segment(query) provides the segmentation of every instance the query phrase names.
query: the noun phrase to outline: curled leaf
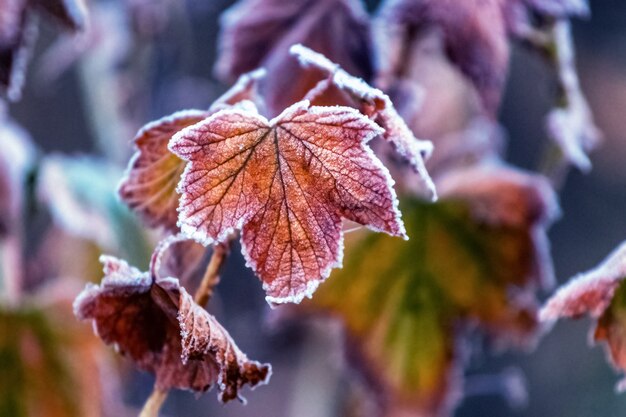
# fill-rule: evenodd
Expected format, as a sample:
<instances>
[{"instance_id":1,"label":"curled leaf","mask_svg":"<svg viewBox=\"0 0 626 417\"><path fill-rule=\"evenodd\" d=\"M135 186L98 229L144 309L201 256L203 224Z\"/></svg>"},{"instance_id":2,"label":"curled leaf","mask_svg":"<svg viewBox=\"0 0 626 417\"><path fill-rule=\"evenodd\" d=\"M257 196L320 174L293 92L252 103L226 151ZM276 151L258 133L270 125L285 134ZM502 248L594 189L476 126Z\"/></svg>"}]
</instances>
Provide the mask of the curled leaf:
<instances>
[{"instance_id":1,"label":"curled leaf","mask_svg":"<svg viewBox=\"0 0 626 417\"><path fill-rule=\"evenodd\" d=\"M162 278L141 272L123 261L112 257L103 256L101 260L104 265L105 277L99 286L89 284L77 298L74 305L75 313L82 320L93 319L95 332L105 343L115 345L121 354L130 358L139 367L156 375L156 387L161 390L175 388L204 392L216 384L219 399L224 402L237 398L242 399L238 391L245 383L253 387L267 383L271 373L271 367L248 359L236 346L226 331L208 312L197 305L176 278Z\"/></svg>"},{"instance_id":2,"label":"curled leaf","mask_svg":"<svg viewBox=\"0 0 626 417\"><path fill-rule=\"evenodd\" d=\"M129 163L129 168L119 188L120 197L130 208L139 213L146 224L151 227L163 226L167 230L174 232L178 230L176 225L178 216L177 210L179 197L175 190L186 165L175 155L168 151L167 146L172 136L179 131L186 127L202 121L210 113L196 109L178 112L148 124L140 130L134 140L137 151Z\"/></svg>"},{"instance_id":3,"label":"curled leaf","mask_svg":"<svg viewBox=\"0 0 626 417\"><path fill-rule=\"evenodd\" d=\"M236 84L214 103L209 111L193 110L181 111L145 125L137 134L134 141L137 150L130 163L118 190L120 197L130 208L139 213L144 222L150 227L162 227L173 234L178 231L177 223L178 215L177 209L179 197L176 190L186 163L168 150L168 144L173 135L184 128L196 124L221 109L231 107L237 103L255 98L255 87L257 79L263 75L260 71L242 76Z\"/></svg>"},{"instance_id":4,"label":"curled leaf","mask_svg":"<svg viewBox=\"0 0 626 417\"><path fill-rule=\"evenodd\" d=\"M432 146L430 142L417 139L397 112L390 98L380 90L372 87L362 80L349 74L336 64L324 56L312 50L301 45L295 45L290 48L290 53L295 56L304 68L314 68L324 74L325 78L316 85L307 95L313 104L325 105L332 104L346 105L356 108L384 129L383 138L393 145L396 153L419 175L419 179L431 199L436 197L435 188L424 166L424 160L428 158L432 152ZM340 99L334 98L340 94L344 96Z\"/></svg>"},{"instance_id":5,"label":"curled leaf","mask_svg":"<svg viewBox=\"0 0 626 417\"><path fill-rule=\"evenodd\" d=\"M570 25L564 21L555 24L550 33L553 37L554 54L552 58L558 77L561 96L558 100L559 104L548 115L546 121L548 134L560 148L566 161L583 170L589 170L592 166L586 153L596 147L600 140L601 134L599 130L595 125L592 114L589 108L585 97L582 92L575 67L574 54Z\"/></svg>"},{"instance_id":6,"label":"curled leaf","mask_svg":"<svg viewBox=\"0 0 626 417\"><path fill-rule=\"evenodd\" d=\"M466 172L444 187L439 201L435 203L407 199L402 206L408 232L419 237L404 243L381 235L365 236L347 252L343 270L336 271L330 280L321 286L313 299L299 307L301 312L330 315L344 323L350 360L372 388L385 415L403 411L399 415L445 416L450 414L461 398L460 394L467 334L478 329L500 344L528 347L532 345L540 330L534 291L540 284L549 282L551 269L538 265L546 261L546 246L542 244L555 198L544 180L503 167L495 168L490 172Z\"/></svg>"},{"instance_id":7,"label":"curled leaf","mask_svg":"<svg viewBox=\"0 0 626 417\"><path fill-rule=\"evenodd\" d=\"M172 151L189 162L179 187L181 193L179 222L183 233L206 244L223 241L235 230L242 230L242 248L247 262L263 282L269 303L298 302L305 296L310 296L318 285L341 260L342 252L341 218L345 218L396 236L405 235L390 174L365 143L382 132L378 126L353 109L345 107L310 107L306 100L288 108L278 117L269 121L259 114L235 109L221 111L203 121L176 134L169 145Z\"/></svg>"},{"instance_id":8,"label":"curled leaf","mask_svg":"<svg viewBox=\"0 0 626 417\"><path fill-rule=\"evenodd\" d=\"M561 318L579 318L587 314L597 320L593 334L594 342L605 342L608 355L612 364L622 372L626 372L626 334L625 330L626 322L626 286L624 282L626 275L626 244L622 244L597 267L587 272L574 277L551 297L542 308L540 317L543 321L552 322ZM626 379L622 379L618 384L618 390L623 391L626 387Z\"/></svg>"}]
</instances>

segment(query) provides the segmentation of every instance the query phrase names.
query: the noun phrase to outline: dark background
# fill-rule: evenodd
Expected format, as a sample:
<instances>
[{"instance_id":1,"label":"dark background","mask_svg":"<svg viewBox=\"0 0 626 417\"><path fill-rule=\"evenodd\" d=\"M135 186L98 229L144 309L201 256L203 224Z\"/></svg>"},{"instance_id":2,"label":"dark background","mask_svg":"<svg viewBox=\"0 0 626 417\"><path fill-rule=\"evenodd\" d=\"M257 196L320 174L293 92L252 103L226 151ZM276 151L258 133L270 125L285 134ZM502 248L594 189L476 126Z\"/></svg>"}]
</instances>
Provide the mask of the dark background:
<instances>
[{"instance_id":1,"label":"dark background","mask_svg":"<svg viewBox=\"0 0 626 417\"><path fill-rule=\"evenodd\" d=\"M604 145L592 154L594 169L588 175L572 170L560 193L563 216L552 228L550 234L557 278L561 284L577 273L592 268L626 237L626 0L597 0L591 2L592 20L573 22L580 77L599 126L605 134ZM335 415L335 401L346 385L336 369L338 347L325 329L315 328L308 335L294 330L278 331L265 321L268 310L258 280L244 266L236 247L227 266L212 310L221 319L241 348L252 358L273 363L274 374L269 385L252 392L244 391L250 405L230 404L222 408L212 392L196 400L192 394L176 393L166 403L165 412L177 416L221 416L324 417ZM589 320L561 322L545 336L532 354L483 355L472 358L467 387L479 393L466 399L456 414L463 417L478 416L620 416L626 414L626 395L616 395L613 387L619 378L606 362L602 348L588 346ZM212 64L216 56L217 14L233 2L221 0L188 0L186 7L188 26L183 29L172 24L157 36L145 80L153 93L132 118L138 125L182 108L207 107L225 87L212 77ZM23 100L10 106L11 115L29 130L36 142L47 151L58 151L73 154L81 152L99 152L81 86L81 76L77 69L70 69L53 82L41 82L38 74L46 63L40 58L51 44L57 31L45 24L29 72ZM500 120L509 133L507 159L519 166L530 169L536 168L544 142L543 117L549 109L554 89L550 74L541 60L521 49L515 49L510 76ZM523 405L497 393L508 379L496 377L504 371L511 372L511 366L523 370L528 388L528 402ZM138 407L151 390L151 377L138 373L124 391L128 401Z\"/></svg>"}]
</instances>

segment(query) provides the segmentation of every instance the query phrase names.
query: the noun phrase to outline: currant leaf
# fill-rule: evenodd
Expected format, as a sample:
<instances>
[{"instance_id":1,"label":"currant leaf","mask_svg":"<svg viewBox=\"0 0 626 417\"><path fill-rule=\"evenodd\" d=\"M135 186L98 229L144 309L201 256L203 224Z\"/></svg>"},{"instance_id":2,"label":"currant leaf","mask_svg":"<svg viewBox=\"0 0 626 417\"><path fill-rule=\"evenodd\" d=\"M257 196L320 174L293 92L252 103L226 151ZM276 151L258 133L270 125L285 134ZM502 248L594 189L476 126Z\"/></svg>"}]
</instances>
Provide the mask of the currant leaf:
<instances>
[{"instance_id":1,"label":"currant leaf","mask_svg":"<svg viewBox=\"0 0 626 417\"><path fill-rule=\"evenodd\" d=\"M436 198L435 186L432 182L424 165L424 160L430 157L433 149L432 144L428 141L420 140L416 138L403 119L397 112L390 98L380 90L371 86L361 79L349 74L336 64L324 56L298 43L290 48L290 53L296 57L303 68L312 68L320 72L325 76L307 95L313 105L346 105L356 108L384 129L383 138L393 145L396 154L409 164L418 175L418 179L429 198Z\"/></svg>"},{"instance_id":2,"label":"currant leaf","mask_svg":"<svg viewBox=\"0 0 626 417\"><path fill-rule=\"evenodd\" d=\"M467 355L465 337L477 328L501 345L532 346L540 330L534 293L535 288L551 282L551 268L546 263L545 230L555 211L554 195L544 179L503 167L482 167L460 172L445 182L438 203L409 200L403 202L402 208L409 233L421 237L405 243L382 235L350 236L358 242L350 246L343 269L335 272L329 281L321 286L313 299L298 306L300 313L332 316L344 324L347 336L348 358L370 386L380 405L386 412L402 410L408 415L447 416L461 398L461 376Z\"/></svg>"},{"instance_id":3,"label":"currant leaf","mask_svg":"<svg viewBox=\"0 0 626 417\"><path fill-rule=\"evenodd\" d=\"M162 227L169 232L174 233L178 231L177 223L178 215L177 209L179 197L176 190L186 163L168 150L168 143L174 134L186 127L198 123L217 111L248 100L256 100L255 90L257 80L264 75L258 71L242 76L237 83L215 102L208 111L194 110L181 111L145 125L134 138L134 143L137 150L130 162L125 175L119 186L118 192L122 200L141 217L145 224L152 228Z\"/></svg>"},{"instance_id":4,"label":"currant leaf","mask_svg":"<svg viewBox=\"0 0 626 417\"><path fill-rule=\"evenodd\" d=\"M175 388L204 392L216 384L219 399L224 402L240 397L239 390L245 383L253 387L267 383L271 374L271 367L248 359L246 355L238 349L226 331L207 311L195 304L192 298L175 278L164 278L141 272L123 261L112 257L103 256L101 260L104 266L105 277L99 286L89 284L76 300L74 306L76 316L83 320L93 319L95 332L106 344L114 344L122 355L129 357L139 367L156 375L156 388L163 390Z\"/></svg>"},{"instance_id":5,"label":"currant leaf","mask_svg":"<svg viewBox=\"0 0 626 417\"><path fill-rule=\"evenodd\" d=\"M271 121L256 113L234 109L221 111L203 121L176 134L170 144L170 149L182 159L189 161L179 187L181 195L179 224L183 233L206 244L223 241L235 230L242 230L242 248L248 263L263 282L269 303L298 302L305 296L310 296L317 286L341 260L342 250L341 217L396 236L405 235L390 174L365 143L383 132L378 126L353 109L345 107L311 107L306 100L295 104Z\"/></svg>"}]
</instances>

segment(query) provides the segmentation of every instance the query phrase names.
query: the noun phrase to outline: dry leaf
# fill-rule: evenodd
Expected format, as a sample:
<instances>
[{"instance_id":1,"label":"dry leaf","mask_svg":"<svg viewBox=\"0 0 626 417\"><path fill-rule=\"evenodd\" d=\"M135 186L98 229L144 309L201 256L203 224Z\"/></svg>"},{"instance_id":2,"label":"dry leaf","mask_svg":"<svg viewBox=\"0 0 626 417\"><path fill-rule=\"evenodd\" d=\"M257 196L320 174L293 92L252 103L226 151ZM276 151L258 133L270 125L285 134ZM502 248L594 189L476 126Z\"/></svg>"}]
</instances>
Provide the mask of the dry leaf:
<instances>
[{"instance_id":1,"label":"dry leaf","mask_svg":"<svg viewBox=\"0 0 626 417\"><path fill-rule=\"evenodd\" d=\"M545 231L555 208L554 196L545 180L504 167L489 167L470 170L449 179L442 189L441 198L436 204L410 199L402 205L408 232L419 238L404 242L381 235L365 236L348 251L343 269L335 272L328 282L321 286L312 300L303 303L301 312L327 314L340 320L346 327L348 357L373 390L385 415L402 410L407 415L448 416L460 399L461 381L466 353L465 336L478 328L500 345L532 346L539 331L535 290L540 284L550 282L551 268L542 264L546 261Z\"/></svg>"},{"instance_id":2,"label":"dry leaf","mask_svg":"<svg viewBox=\"0 0 626 417\"><path fill-rule=\"evenodd\" d=\"M597 320L593 334L593 339L597 342L606 342L606 347L609 358L613 365L623 373L626 369L626 313L624 309L626 305L626 286L623 281L626 277L626 244L622 244L597 267L587 272L574 277L571 281L560 288L546 303L542 309L540 317L543 321L552 322L561 318L579 318L586 314ZM622 379L617 386L618 390L623 391L626 387L626 379Z\"/></svg>"},{"instance_id":3,"label":"dry leaf","mask_svg":"<svg viewBox=\"0 0 626 417\"><path fill-rule=\"evenodd\" d=\"M95 332L105 343L114 345L121 354L128 357L141 368L155 374L157 388L164 390L175 388L204 392L216 384L220 400L226 402L235 398L242 399L238 391L245 383L253 387L266 383L271 375L271 367L248 359L237 347L228 334L213 316L197 305L176 278L162 278L143 273L119 259L104 256L100 259L104 265L105 277L99 286L89 284L77 298L74 305L75 313L82 320L93 319Z\"/></svg>"},{"instance_id":4,"label":"dry leaf","mask_svg":"<svg viewBox=\"0 0 626 417\"><path fill-rule=\"evenodd\" d=\"M383 132L378 126L352 108L342 107L310 107L306 100L288 108L278 117L269 121L257 113L237 109L223 110L203 121L176 134L170 144L170 150L189 162L178 190L181 194L179 222L183 233L206 244L225 241L234 230L242 230L242 246L247 262L261 279L270 303L299 302L303 297L311 295L317 286L341 260L342 252L341 218L345 218L395 236L405 236L391 177L387 170L366 145L369 140Z\"/></svg>"}]
</instances>

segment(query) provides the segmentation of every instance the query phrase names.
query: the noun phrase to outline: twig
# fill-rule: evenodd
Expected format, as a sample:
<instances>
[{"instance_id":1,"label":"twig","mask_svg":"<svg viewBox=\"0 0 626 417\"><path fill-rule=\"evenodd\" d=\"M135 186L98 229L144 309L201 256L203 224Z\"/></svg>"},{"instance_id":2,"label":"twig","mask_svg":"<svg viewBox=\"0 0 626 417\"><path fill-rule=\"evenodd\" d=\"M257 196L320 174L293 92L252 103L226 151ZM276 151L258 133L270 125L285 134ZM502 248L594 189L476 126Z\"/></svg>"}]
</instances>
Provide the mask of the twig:
<instances>
[{"instance_id":1,"label":"twig","mask_svg":"<svg viewBox=\"0 0 626 417\"><path fill-rule=\"evenodd\" d=\"M161 390L155 386L151 394L145 403L138 417L158 417L161 408L166 399L168 394L168 390Z\"/></svg>"},{"instance_id":2,"label":"twig","mask_svg":"<svg viewBox=\"0 0 626 417\"><path fill-rule=\"evenodd\" d=\"M220 280L219 272L229 252L229 247L227 243L218 243L214 245L213 254L207 267L200 285L196 291L194 296L194 300L198 305L203 306L207 303L213 294L213 290Z\"/></svg>"}]
</instances>

